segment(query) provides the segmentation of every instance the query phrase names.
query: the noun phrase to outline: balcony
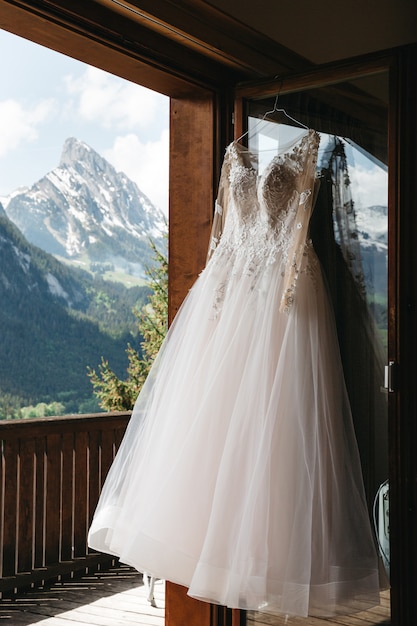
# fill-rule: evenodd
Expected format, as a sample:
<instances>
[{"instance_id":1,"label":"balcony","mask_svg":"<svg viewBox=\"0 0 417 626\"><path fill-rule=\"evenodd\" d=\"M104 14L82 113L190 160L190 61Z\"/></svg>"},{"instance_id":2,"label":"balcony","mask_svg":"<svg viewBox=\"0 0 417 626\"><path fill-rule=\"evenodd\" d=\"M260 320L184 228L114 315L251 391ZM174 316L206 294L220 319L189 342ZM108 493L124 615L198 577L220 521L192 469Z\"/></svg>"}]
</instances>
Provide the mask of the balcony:
<instances>
[{"instance_id":1,"label":"balcony","mask_svg":"<svg viewBox=\"0 0 417 626\"><path fill-rule=\"evenodd\" d=\"M71 576L111 564L111 557L93 552L87 547L87 533L103 482L124 433L131 413L108 413L100 414L0 422L1 458L0 545L0 591L3 596L63 576Z\"/></svg>"}]
</instances>

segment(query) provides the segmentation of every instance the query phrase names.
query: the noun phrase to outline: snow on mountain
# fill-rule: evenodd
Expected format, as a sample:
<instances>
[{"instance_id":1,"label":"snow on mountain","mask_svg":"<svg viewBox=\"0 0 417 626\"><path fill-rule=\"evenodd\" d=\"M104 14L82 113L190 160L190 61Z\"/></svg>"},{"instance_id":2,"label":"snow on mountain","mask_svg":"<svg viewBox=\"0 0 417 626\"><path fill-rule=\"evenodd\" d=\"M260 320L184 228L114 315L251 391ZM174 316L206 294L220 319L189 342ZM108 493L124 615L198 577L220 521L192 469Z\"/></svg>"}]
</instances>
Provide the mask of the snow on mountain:
<instances>
[{"instance_id":1,"label":"snow on mountain","mask_svg":"<svg viewBox=\"0 0 417 626\"><path fill-rule=\"evenodd\" d=\"M118 172L102 157L85 143L70 137L64 145L59 166L47 174L29 189L18 190L9 196L3 204L8 216L31 242L52 254L73 260L87 257L90 261L101 262L118 260L125 264L125 269L134 273L142 273L144 265L148 264L150 255L149 238L161 245L166 227L164 215L135 184L124 173Z\"/></svg>"},{"instance_id":2,"label":"snow on mountain","mask_svg":"<svg viewBox=\"0 0 417 626\"><path fill-rule=\"evenodd\" d=\"M69 270L64 270L62 265L55 259L32 245L24 238L18 229L5 214L0 214L0 300L2 304L0 313L3 313L7 302L11 302L14 298L22 302L36 296L59 298L65 301L66 305L70 307L79 305L86 299L81 287L72 276Z\"/></svg>"},{"instance_id":3,"label":"snow on mountain","mask_svg":"<svg viewBox=\"0 0 417 626\"><path fill-rule=\"evenodd\" d=\"M388 222L387 221L387 206L376 205L362 208L355 210L356 223L358 231L358 236L361 247L366 248L375 246L379 252L387 253L388 248L387 231Z\"/></svg>"},{"instance_id":4,"label":"snow on mountain","mask_svg":"<svg viewBox=\"0 0 417 626\"><path fill-rule=\"evenodd\" d=\"M22 193L24 193L29 189L26 187L19 187L19 188L15 190L10 194L7 196L0 196L0 205L5 209L13 197Z\"/></svg>"},{"instance_id":5,"label":"snow on mountain","mask_svg":"<svg viewBox=\"0 0 417 626\"><path fill-rule=\"evenodd\" d=\"M388 247L387 230L388 226L387 215L387 206L375 205L374 206L362 207L355 209L355 219L357 230L357 239L360 246L361 262L367 294L378 293L380 297L386 298L387 288L387 275Z\"/></svg>"}]
</instances>

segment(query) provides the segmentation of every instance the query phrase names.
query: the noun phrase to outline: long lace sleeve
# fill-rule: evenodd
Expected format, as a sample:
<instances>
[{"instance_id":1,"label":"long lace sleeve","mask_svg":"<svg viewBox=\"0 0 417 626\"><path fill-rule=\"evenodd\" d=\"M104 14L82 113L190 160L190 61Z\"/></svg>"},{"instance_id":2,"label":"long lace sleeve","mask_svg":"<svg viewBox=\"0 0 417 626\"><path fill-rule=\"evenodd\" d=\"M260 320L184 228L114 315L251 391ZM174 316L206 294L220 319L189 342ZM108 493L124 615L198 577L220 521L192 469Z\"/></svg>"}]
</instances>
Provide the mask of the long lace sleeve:
<instances>
[{"instance_id":1,"label":"long lace sleeve","mask_svg":"<svg viewBox=\"0 0 417 626\"><path fill-rule=\"evenodd\" d=\"M310 220L317 195L319 183L316 179L316 157L319 138L317 134L313 134L311 140L306 146L303 162L304 174L301 178L298 194L298 206L295 214L291 244L289 249L285 273L282 298L279 310L288 312L293 304L297 280L302 269L304 260L306 256L306 246L308 242Z\"/></svg>"},{"instance_id":2,"label":"long lace sleeve","mask_svg":"<svg viewBox=\"0 0 417 626\"><path fill-rule=\"evenodd\" d=\"M228 207L229 185L229 178L230 164L226 154L222 167L219 183L217 196L215 201L213 222L211 231L206 262L207 264L210 259L219 242L222 235Z\"/></svg>"}]
</instances>

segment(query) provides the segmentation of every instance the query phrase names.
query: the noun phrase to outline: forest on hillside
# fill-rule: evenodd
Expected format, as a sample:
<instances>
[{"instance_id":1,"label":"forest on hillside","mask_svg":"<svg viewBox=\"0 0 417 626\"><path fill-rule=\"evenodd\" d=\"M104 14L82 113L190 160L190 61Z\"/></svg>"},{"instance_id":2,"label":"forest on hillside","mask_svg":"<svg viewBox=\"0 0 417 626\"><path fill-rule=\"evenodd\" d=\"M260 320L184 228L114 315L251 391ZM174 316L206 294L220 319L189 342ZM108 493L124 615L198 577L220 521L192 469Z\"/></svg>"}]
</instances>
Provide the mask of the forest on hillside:
<instances>
[{"instance_id":1,"label":"forest on hillside","mask_svg":"<svg viewBox=\"0 0 417 626\"><path fill-rule=\"evenodd\" d=\"M40 412L47 411L46 407L57 402L61 413L93 412L99 409L88 375L88 368L97 368L104 354L114 370L121 377L125 376L128 363L126 347L129 342L140 351L141 339L134 310L139 310L147 303L150 292L148 285L127 288L121 283L106 281L101 275L65 266L49 254L30 244L4 216L0 222L0 419L20 418L29 414L21 409L42 404Z\"/></svg>"},{"instance_id":2,"label":"forest on hillside","mask_svg":"<svg viewBox=\"0 0 417 626\"><path fill-rule=\"evenodd\" d=\"M11 316L1 306L0 315L0 326L8 331L0 333L0 378L1 384L0 419L25 416L20 411L23 407L59 403L59 407L51 409L53 414L95 412L100 410L87 374L88 368L96 368L101 361L101 356L105 355L114 370L122 377L126 374L127 364L126 347L128 342L140 350L141 337L138 333L132 309L142 307L150 291L145 287L126 289L121 293L112 285L108 291L105 285L100 285L100 289L94 291L91 304L86 313L69 310L58 304L39 299L31 303L30 307L23 306L18 316Z\"/></svg>"}]
</instances>

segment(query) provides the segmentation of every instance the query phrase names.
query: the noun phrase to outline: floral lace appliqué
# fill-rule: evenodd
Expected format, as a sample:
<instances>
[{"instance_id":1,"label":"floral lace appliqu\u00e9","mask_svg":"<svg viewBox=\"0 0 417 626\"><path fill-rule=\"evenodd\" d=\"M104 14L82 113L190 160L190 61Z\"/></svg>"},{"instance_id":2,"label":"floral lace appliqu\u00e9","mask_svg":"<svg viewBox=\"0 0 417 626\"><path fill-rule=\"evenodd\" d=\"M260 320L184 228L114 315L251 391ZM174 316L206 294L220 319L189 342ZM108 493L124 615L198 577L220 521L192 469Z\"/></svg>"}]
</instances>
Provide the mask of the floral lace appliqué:
<instances>
[{"instance_id":1,"label":"floral lace appliqu\u00e9","mask_svg":"<svg viewBox=\"0 0 417 626\"><path fill-rule=\"evenodd\" d=\"M316 257L311 243L306 236L311 210L312 193L318 144L318 136L311 130L291 152L275 157L259 177L247 151L240 144L232 143L226 153L228 193L226 219L221 238L213 237L211 245L216 251L217 263L223 266L223 274L216 287L213 296L214 317L218 316L228 295L233 293L233 286L237 283L247 285L248 298L263 285L262 278L266 269L277 263L277 272L283 276L283 310L289 313L294 302L297 281L301 273L306 273L313 281L317 274ZM313 180L306 180L307 165L313 173ZM223 206L216 205L216 214L223 215Z\"/></svg>"}]
</instances>

